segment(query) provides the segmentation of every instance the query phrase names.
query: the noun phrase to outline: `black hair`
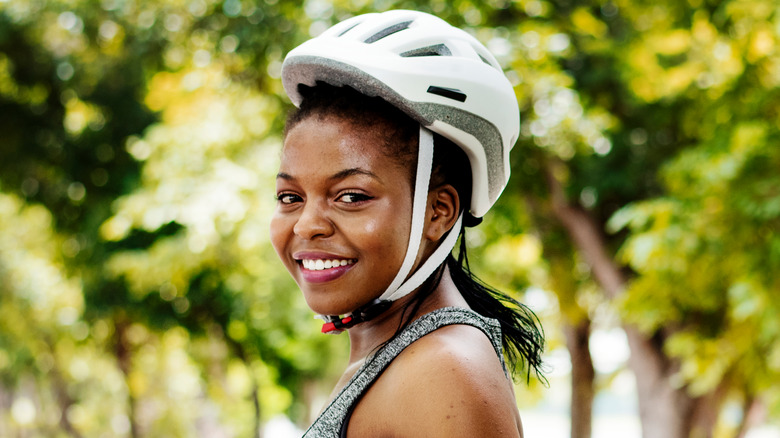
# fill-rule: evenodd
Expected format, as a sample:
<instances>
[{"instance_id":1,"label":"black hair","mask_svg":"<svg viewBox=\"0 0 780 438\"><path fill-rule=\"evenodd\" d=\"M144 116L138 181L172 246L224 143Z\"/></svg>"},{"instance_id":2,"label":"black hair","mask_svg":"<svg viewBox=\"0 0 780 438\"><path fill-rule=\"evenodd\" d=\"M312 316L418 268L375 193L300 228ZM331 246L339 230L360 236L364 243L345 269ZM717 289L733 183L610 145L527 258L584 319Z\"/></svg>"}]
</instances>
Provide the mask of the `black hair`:
<instances>
[{"instance_id":1,"label":"black hair","mask_svg":"<svg viewBox=\"0 0 780 438\"><path fill-rule=\"evenodd\" d=\"M527 381L532 372L544 381L542 370L543 365L541 357L544 347L544 333L540 322L532 310L510 296L488 285L472 272L469 262L466 241L466 231L468 224L464 222L460 230L451 230L460 233L457 257L450 254L445 262L453 282L471 309L483 316L497 320L501 325L503 349L514 371L525 366ZM471 200L472 184L470 164L464 151L445 137L434 133L434 153L431 186L446 184L452 185L458 193L465 220ZM434 287L439 283L436 279Z\"/></svg>"},{"instance_id":2,"label":"black hair","mask_svg":"<svg viewBox=\"0 0 780 438\"><path fill-rule=\"evenodd\" d=\"M315 87L300 85L299 91L303 97L300 107L289 114L285 126L284 136L286 137L290 130L299 123L311 117L321 121L330 117L345 121L359 128L379 128L383 138L382 146L386 155L397 160L398 165L412 169L416 167L416 158L419 124L413 120L400 110L380 97L369 97L350 87L337 87L319 81ZM414 181L414 171L409 172L410 183Z\"/></svg>"},{"instance_id":3,"label":"black hair","mask_svg":"<svg viewBox=\"0 0 780 438\"><path fill-rule=\"evenodd\" d=\"M397 336L412 320L425 300L438 287L446 265L453 282L471 309L485 317L495 319L500 323L504 352L513 372L525 368L528 381L532 372L544 382L542 356L544 345L544 334L540 322L531 309L509 296L491 287L479 279L471 270L468 259L464 226L459 230L450 230L460 234L460 242L457 257L450 254L442 265L423 284L415 295L404 307L401 322L393 338ZM397 159L399 164L410 168L410 179L413 180L417 153L419 124L397 108L378 97L366 96L349 87L337 87L322 83L314 87L301 86L300 90L304 98L300 107L288 116L285 134L297 124L310 117L324 118L335 117L361 127L372 127L381 126L385 135L383 143L386 155ZM466 213L471 201L471 170L467 156L463 150L444 137L434 133L434 153L430 187L435 188L448 183L458 192L461 208Z\"/></svg>"}]
</instances>

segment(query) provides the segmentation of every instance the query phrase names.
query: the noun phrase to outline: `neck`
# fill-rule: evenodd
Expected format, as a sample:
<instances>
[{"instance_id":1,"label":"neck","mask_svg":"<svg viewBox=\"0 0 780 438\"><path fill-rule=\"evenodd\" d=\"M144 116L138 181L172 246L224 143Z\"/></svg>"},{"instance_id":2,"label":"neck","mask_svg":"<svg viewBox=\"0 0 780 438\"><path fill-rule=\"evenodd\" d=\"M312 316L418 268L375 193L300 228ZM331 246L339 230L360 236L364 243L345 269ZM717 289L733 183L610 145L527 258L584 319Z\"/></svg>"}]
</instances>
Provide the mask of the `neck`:
<instances>
[{"instance_id":1,"label":"neck","mask_svg":"<svg viewBox=\"0 0 780 438\"><path fill-rule=\"evenodd\" d=\"M420 291L420 289L392 303L391 307L373 319L356 325L348 330L350 341L350 364L355 364L363 360L394 335L405 319L411 322L423 315L440 308L453 306L468 308L467 304L452 281L448 268L445 267L441 280L438 285L430 295L424 299L419 308L414 314L408 314L413 309L408 305Z\"/></svg>"}]
</instances>

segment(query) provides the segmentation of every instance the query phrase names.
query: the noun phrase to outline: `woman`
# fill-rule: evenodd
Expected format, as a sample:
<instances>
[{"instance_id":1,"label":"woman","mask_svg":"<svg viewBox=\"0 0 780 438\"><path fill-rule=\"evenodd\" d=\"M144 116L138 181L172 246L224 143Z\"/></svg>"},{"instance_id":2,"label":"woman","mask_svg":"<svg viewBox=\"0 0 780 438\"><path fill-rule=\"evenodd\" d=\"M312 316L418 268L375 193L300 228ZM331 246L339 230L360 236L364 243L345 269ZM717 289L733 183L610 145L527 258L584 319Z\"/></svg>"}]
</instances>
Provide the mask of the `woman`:
<instances>
[{"instance_id":1,"label":"woman","mask_svg":"<svg viewBox=\"0 0 780 438\"><path fill-rule=\"evenodd\" d=\"M504 355L504 349L513 366L526 362L528 372L540 372L543 337L533 314L520 304L478 282L468 269L463 227L477 225L503 189L509 176L508 154L519 132L519 116L515 94L493 56L475 38L435 17L415 11L393 11L348 19L288 53L281 72L286 92L299 109L288 118L277 184L278 205L271 224L271 239L277 253L301 289L309 306L324 318L323 333L349 332L350 361L328 404L304 437L522 436L522 428ZM461 236L457 259L450 253Z\"/></svg>"}]
</instances>

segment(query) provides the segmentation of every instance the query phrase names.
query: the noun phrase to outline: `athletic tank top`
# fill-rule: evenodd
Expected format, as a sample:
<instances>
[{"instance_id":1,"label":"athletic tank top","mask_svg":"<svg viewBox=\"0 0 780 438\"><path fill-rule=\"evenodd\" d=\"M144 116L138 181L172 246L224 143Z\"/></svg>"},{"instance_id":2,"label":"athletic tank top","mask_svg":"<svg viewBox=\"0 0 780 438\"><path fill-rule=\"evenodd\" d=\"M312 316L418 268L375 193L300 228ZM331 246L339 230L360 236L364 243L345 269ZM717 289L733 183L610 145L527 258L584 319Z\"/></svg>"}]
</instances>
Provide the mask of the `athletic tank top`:
<instances>
[{"instance_id":1,"label":"athletic tank top","mask_svg":"<svg viewBox=\"0 0 780 438\"><path fill-rule=\"evenodd\" d=\"M407 347L420 338L444 326L459 324L474 326L484 332L490 340L507 376L508 372L503 358L501 329L497 320L487 318L469 309L450 307L435 310L421 317L410 324L397 336L366 361L334 399L330 403L304 434L302 438L335 438L346 437L347 424L352 410L361 396L399 354Z\"/></svg>"}]
</instances>

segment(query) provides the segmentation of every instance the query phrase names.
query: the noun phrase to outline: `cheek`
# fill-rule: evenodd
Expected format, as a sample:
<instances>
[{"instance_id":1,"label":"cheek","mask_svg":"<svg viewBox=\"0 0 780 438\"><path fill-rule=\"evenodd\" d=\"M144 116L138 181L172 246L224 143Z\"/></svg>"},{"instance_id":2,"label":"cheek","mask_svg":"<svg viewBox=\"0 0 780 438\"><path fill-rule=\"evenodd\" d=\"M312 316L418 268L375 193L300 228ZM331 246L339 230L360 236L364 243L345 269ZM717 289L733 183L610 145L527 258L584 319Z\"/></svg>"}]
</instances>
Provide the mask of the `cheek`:
<instances>
[{"instance_id":1,"label":"cheek","mask_svg":"<svg viewBox=\"0 0 780 438\"><path fill-rule=\"evenodd\" d=\"M409 223L403 220L401 214L397 212L388 212L390 213L367 220L354 229L359 229L364 241L366 245L365 249L382 256L383 263L392 264L400 264L405 254L408 245L409 227Z\"/></svg>"},{"instance_id":2,"label":"cheek","mask_svg":"<svg viewBox=\"0 0 780 438\"><path fill-rule=\"evenodd\" d=\"M284 254L284 250L289 240L289 237L292 231L292 227L285 218L281 217L278 213L274 213L270 222L270 240L278 256L284 261L285 259Z\"/></svg>"}]
</instances>

